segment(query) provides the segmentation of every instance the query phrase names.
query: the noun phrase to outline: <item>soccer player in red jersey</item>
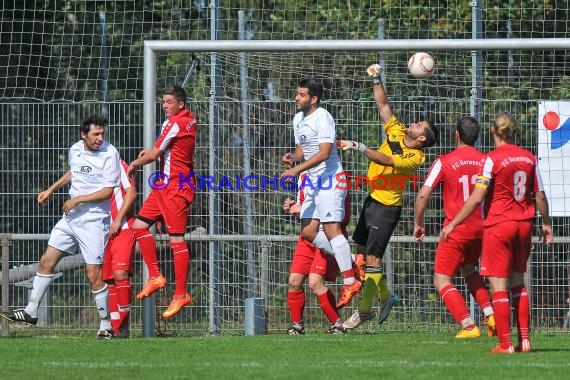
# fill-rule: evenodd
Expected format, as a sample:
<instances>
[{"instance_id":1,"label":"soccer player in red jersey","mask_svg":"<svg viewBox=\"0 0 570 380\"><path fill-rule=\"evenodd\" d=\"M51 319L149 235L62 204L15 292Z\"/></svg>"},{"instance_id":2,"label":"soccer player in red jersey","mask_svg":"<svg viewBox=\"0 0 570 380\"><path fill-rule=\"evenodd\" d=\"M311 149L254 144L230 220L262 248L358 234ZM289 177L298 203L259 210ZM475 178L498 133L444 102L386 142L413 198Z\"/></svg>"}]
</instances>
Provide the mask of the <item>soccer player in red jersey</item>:
<instances>
[{"instance_id":1,"label":"soccer player in red jersey","mask_svg":"<svg viewBox=\"0 0 570 380\"><path fill-rule=\"evenodd\" d=\"M481 213L479 209L462 222L445 241L440 241L437 248L434 270L434 285L449 311L462 328L457 334L455 338L475 338L481 335L467 308L465 300L452 282L453 277L461 270L471 293L477 301L485 314L489 336L496 335L495 325L489 292L483 279L476 269L481 253L481 240L483 229ZM417 241L422 241L425 235L424 214L428 204L428 200L434 189L441 185L445 217L444 226L448 224L459 211L473 190L482 163L483 153L473 147L479 135L480 125L472 116L465 116L458 120L455 135L456 146L455 150L436 159L431 167L424 184L418 193L415 206L414 237Z\"/></svg>"},{"instance_id":2,"label":"soccer player in red jersey","mask_svg":"<svg viewBox=\"0 0 570 380\"><path fill-rule=\"evenodd\" d=\"M541 234L545 243L550 244L552 240L552 230L547 199L543 190L540 174L537 167L537 159L532 153L513 144L512 141L516 127L516 122L510 113L499 113L495 119L490 129L496 148L485 156L473 193L453 220L440 232L440 238L446 240L458 225L468 217L484 200L483 247L481 262L481 274L488 277L491 285L494 314L499 344L490 351L496 354L531 351L529 332L530 311L528 294L524 284L524 274L530 253L533 222L536 213L535 203L542 217ZM518 336L518 346L513 347L511 332L509 288L512 297Z\"/></svg>"},{"instance_id":3,"label":"soccer player in red jersey","mask_svg":"<svg viewBox=\"0 0 570 380\"><path fill-rule=\"evenodd\" d=\"M285 332L290 335L301 335L305 334L304 320L305 294L303 284L308 277L308 287L317 298L320 307L331 324L326 333L333 334L343 334L347 332L342 326L336 306L336 300L334 295L326 285L325 280L334 281L339 273L339 269L334 257L320 250L312 243L300 235L293 256L290 272L287 299L292 322L292 326ZM299 217L305 194L301 185L304 181L307 172L302 172L299 178L297 202L289 198L284 201L283 208L286 213ZM349 236L346 227L350 223L351 209L350 197L347 193L345 200L345 214L340 226L344 235Z\"/></svg>"},{"instance_id":4,"label":"soccer player in red jersey","mask_svg":"<svg viewBox=\"0 0 570 380\"><path fill-rule=\"evenodd\" d=\"M134 222L133 229L149 274L149 281L137 295L137 299L143 299L166 285L167 281L160 271L157 260L156 242L148 227L159 220L164 220L173 253L175 276L175 291L171 304L163 314L163 318L169 318L180 312L183 307L191 302L191 297L187 290L187 282L190 254L184 238L190 206L193 200L196 187L193 172L193 161L197 132L197 119L186 107L186 91L177 85L164 91L162 102L163 110L167 120L163 123L159 137L151 149L141 151L137 159L131 162L128 171L130 176L141 166L160 159L160 173L154 180L152 192L145 201Z\"/></svg>"},{"instance_id":5,"label":"soccer player in red jersey","mask_svg":"<svg viewBox=\"0 0 570 380\"><path fill-rule=\"evenodd\" d=\"M108 304L111 322L115 338L130 338L129 319L131 300L131 285L130 278L134 269L134 259L135 237L131 227L134 222L133 208L137 195L134 179L127 176L128 164L121 159L120 186L114 188L114 192L110 200L111 204L110 212L112 222L109 229L110 240L107 245L102 268L102 278L108 285L109 293Z\"/></svg>"}]
</instances>

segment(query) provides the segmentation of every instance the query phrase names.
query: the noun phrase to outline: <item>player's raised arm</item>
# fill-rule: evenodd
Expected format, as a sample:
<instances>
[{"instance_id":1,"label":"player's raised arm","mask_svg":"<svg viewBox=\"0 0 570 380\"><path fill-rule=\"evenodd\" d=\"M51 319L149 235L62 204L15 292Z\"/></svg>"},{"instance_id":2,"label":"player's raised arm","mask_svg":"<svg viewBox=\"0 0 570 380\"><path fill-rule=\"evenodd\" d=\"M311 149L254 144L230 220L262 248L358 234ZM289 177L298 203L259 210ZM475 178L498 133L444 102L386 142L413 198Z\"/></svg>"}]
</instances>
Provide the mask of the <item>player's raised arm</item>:
<instances>
[{"instance_id":1,"label":"player's raised arm","mask_svg":"<svg viewBox=\"0 0 570 380\"><path fill-rule=\"evenodd\" d=\"M377 106L378 107L381 120L384 124L392 117L393 113L389 102L386 93L384 86L381 79L381 74L383 70L379 64L374 64L368 67L367 72L373 79L373 85L374 99Z\"/></svg>"}]
</instances>

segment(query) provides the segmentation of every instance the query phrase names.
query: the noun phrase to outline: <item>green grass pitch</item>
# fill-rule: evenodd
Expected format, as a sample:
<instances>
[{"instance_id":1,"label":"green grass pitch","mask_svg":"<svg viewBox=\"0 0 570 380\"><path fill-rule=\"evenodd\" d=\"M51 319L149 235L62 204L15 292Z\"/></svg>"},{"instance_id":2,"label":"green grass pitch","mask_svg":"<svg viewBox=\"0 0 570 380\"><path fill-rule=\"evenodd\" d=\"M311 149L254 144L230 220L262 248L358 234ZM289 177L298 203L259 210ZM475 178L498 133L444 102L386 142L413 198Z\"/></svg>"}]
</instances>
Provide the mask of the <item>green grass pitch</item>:
<instances>
[{"instance_id":1,"label":"green grass pitch","mask_svg":"<svg viewBox=\"0 0 570 380\"><path fill-rule=\"evenodd\" d=\"M262 336L213 336L174 338L132 338L127 340L98 341L93 337L80 337L43 335L31 336L9 336L0 338L0 378L5 379L270 379L470 379L570 379L570 334L536 334L531 335L533 352L508 355L492 355L488 352L497 342L496 338L483 337L471 340L455 340L453 334L435 333L391 333L365 334L356 332L345 335L326 335L322 333L309 333L303 336L287 336L274 334Z\"/></svg>"}]
</instances>

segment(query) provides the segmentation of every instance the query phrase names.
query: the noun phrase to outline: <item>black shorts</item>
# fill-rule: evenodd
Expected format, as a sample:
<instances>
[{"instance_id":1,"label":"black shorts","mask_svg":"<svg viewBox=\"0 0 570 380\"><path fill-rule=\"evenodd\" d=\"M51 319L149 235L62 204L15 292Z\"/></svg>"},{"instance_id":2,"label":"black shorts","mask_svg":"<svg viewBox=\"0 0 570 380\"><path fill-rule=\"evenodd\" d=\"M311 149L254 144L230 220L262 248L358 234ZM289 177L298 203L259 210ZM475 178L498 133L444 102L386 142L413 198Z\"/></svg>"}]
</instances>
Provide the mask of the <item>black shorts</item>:
<instances>
[{"instance_id":1,"label":"black shorts","mask_svg":"<svg viewBox=\"0 0 570 380\"><path fill-rule=\"evenodd\" d=\"M366 252L361 252L382 259L392 234L400 219L401 211L401 206L387 206L375 200L369 195L365 201L354 233L352 238L358 245L366 247Z\"/></svg>"}]
</instances>

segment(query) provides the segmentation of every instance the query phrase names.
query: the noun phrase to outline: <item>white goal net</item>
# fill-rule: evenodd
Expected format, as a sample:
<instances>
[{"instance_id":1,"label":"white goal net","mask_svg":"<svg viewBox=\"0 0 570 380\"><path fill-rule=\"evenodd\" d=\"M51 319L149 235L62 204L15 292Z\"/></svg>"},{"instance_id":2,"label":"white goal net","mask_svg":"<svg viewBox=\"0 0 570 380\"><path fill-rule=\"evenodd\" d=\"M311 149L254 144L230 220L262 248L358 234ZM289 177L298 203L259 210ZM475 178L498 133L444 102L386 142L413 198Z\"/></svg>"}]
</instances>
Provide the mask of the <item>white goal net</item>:
<instances>
[{"instance_id":1,"label":"white goal net","mask_svg":"<svg viewBox=\"0 0 570 380\"><path fill-rule=\"evenodd\" d=\"M234 46L228 51L169 52L165 44L161 44L156 54L156 91L181 81L194 55L200 59L202 70L191 78L187 90L191 98L190 107L200 120L200 138L196 169L200 192L190 219L193 224L206 227L209 233L219 237L219 242L194 242L207 264L208 283L195 284L221 305L212 321L223 330L242 321L244 299L251 297L263 298L267 305L269 329L281 329L289 323L286 299L287 282L295 235L299 233L299 222L281 212L283 199L295 196L274 179L282 172L281 156L294 148L291 120L295 112L294 99L297 80L310 75L324 81L325 93L322 105L335 117L338 138L356 140L374 147L382 140L382 129L372 97L372 84L364 69L370 64L380 62L385 70L386 89L395 113L408 125L426 115L439 127L441 143L426 150L428 158L415 183L411 183L405 194L402 218L395 232L385 263L390 285L401 299L384 328L400 329L405 325L449 329L451 320L432 284L435 244L443 219L441 199L435 193L426 216L426 227L432 241L421 244L411 238L415 195L434 157L453 150L455 123L459 117L471 114L479 120L483 129L477 146L484 152L493 148L488 126L498 112L507 111L515 115L521 127L515 142L537 153L539 146L539 103L541 99L560 100L565 80L555 75L566 54L558 49L544 50L499 49L481 50L446 48L443 40L439 49L430 51L436 60L435 73L429 79L419 80L408 75L406 63L413 51L395 48L341 51L332 48L337 41L329 41L311 50L287 51L281 41L275 44L277 51L240 51ZM568 269L552 261L553 251L565 256L567 243L560 235L569 223L565 217L555 218L557 242L552 248L536 243L528 277L532 290L534 323L538 326L556 326L565 323ZM361 155L342 152L343 167L355 175L366 175L368 161ZM353 221L349 228L352 232L366 192L366 186L354 184L351 192ZM314 298L308 297L308 321L325 323ZM543 176L554 182L567 180L548 170ZM468 296L463 281L458 279L459 288ZM472 312L480 319L480 310L472 304ZM173 42L173 50L180 50L180 44ZM172 65L174 54L179 63Z\"/></svg>"}]
</instances>

